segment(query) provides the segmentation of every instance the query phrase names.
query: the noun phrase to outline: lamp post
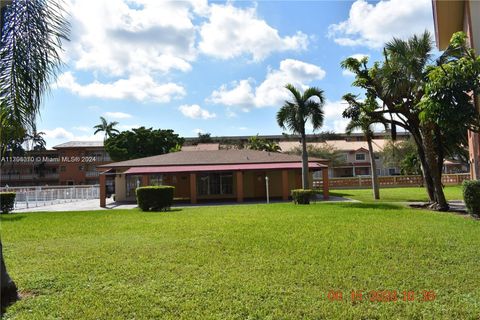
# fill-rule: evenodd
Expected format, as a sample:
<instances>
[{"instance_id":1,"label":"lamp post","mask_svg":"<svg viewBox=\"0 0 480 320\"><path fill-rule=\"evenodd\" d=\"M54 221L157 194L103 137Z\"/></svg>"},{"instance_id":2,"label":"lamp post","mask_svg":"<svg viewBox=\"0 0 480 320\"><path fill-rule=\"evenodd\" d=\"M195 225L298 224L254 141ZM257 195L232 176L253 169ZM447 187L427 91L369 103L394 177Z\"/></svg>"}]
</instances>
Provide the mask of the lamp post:
<instances>
[{"instance_id":1,"label":"lamp post","mask_svg":"<svg viewBox=\"0 0 480 320\"><path fill-rule=\"evenodd\" d=\"M269 204L269 180L268 176L265 176L266 186L266 196L267 204Z\"/></svg>"}]
</instances>

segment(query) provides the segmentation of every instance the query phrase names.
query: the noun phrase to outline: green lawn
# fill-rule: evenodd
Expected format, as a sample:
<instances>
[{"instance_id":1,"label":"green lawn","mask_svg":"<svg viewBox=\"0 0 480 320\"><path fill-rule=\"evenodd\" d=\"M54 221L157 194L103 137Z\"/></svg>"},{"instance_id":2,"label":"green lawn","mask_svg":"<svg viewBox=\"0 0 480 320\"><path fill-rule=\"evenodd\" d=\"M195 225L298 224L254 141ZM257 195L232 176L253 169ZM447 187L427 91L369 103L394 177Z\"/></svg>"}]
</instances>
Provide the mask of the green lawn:
<instances>
[{"instance_id":1,"label":"green lawn","mask_svg":"<svg viewBox=\"0 0 480 320\"><path fill-rule=\"evenodd\" d=\"M377 202L405 202L426 201L429 199L425 188L421 187L403 187L401 188L380 188L380 198ZM371 188L367 189L341 189L331 190L331 195L350 198L364 202L375 202L373 199L373 192ZM461 200L463 199L461 186L448 186L443 189L447 200Z\"/></svg>"},{"instance_id":2,"label":"green lawn","mask_svg":"<svg viewBox=\"0 0 480 320\"><path fill-rule=\"evenodd\" d=\"M25 297L8 309L5 319L332 319L477 319L480 315L480 222L465 216L409 209L389 204L342 203L301 206L283 204L206 207L189 208L165 213L143 213L136 210L117 210L89 212L15 214L1 217L2 236L7 266ZM373 290L397 290L398 302L370 302L368 293ZM351 302L351 289L364 291L363 301ZM328 294L331 289L343 293L342 301L329 301ZM422 289L437 294L434 301L422 302ZM402 291L415 291L414 301L402 301Z\"/></svg>"}]
</instances>

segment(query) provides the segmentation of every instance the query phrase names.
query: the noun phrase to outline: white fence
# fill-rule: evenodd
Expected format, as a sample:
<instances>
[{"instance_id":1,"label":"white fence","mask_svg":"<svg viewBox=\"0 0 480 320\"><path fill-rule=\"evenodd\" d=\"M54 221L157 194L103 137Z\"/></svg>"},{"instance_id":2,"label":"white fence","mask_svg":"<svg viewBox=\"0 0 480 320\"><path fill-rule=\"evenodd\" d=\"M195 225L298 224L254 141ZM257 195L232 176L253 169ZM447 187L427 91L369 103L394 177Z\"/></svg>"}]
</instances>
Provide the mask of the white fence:
<instances>
[{"instance_id":1,"label":"white fence","mask_svg":"<svg viewBox=\"0 0 480 320\"><path fill-rule=\"evenodd\" d=\"M88 186L67 186L23 187L1 188L0 191L5 192L14 192L16 193L14 209L23 209L51 205L61 203L73 202L77 201L93 199L99 199L100 195L99 189L99 185L90 185Z\"/></svg>"}]
</instances>

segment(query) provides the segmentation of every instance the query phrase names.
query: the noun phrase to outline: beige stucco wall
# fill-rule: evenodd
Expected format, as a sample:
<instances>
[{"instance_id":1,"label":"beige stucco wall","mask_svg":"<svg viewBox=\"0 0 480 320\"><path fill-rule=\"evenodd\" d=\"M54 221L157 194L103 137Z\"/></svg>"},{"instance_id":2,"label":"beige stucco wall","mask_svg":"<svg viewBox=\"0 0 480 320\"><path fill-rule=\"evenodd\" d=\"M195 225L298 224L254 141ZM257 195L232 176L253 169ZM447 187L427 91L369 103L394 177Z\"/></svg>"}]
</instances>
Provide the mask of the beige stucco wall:
<instances>
[{"instance_id":1,"label":"beige stucco wall","mask_svg":"<svg viewBox=\"0 0 480 320\"><path fill-rule=\"evenodd\" d=\"M125 201L126 199L126 184L125 175L123 174L119 175L118 173L115 177L115 200L118 201Z\"/></svg>"}]
</instances>

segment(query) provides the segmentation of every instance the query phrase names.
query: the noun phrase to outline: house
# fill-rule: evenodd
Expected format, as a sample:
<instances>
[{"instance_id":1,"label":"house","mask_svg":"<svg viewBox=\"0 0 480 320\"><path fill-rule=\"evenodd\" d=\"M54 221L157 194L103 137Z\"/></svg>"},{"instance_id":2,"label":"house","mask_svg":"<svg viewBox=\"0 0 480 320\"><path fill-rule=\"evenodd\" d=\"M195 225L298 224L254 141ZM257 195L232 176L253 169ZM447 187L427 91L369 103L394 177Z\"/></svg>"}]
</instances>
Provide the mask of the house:
<instances>
[{"instance_id":1,"label":"house","mask_svg":"<svg viewBox=\"0 0 480 320\"><path fill-rule=\"evenodd\" d=\"M457 0L453 1L437 0L432 0L436 42L438 48L442 51L446 49L453 34L458 31L463 31L467 34L470 45L478 56L480 53L480 14L480 1L472 0ZM470 172L472 179L480 179L480 134L472 131L468 131ZM480 113L480 105L477 98L475 101L475 107Z\"/></svg>"},{"instance_id":2,"label":"house","mask_svg":"<svg viewBox=\"0 0 480 320\"><path fill-rule=\"evenodd\" d=\"M239 202L249 199L266 199L267 189L270 197L287 200L292 189L301 188L301 169L302 165L300 156L242 149L236 150L184 151L126 161L118 162L100 166L103 171L100 175L100 206L104 207L106 203L106 185L108 180L114 181L116 201L135 201L135 189L140 186L157 185L170 185L175 186L174 198L186 200L192 203L222 200L231 200ZM328 198L328 165L326 160L318 159L309 159L310 185L313 186L313 172L322 171L323 183L322 188L324 198Z\"/></svg>"},{"instance_id":3,"label":"house","mask_svg":"<svg viewBox=\"0 0 480 320\"><path fill-rule=\"evenodd\" d=\"M333 178L340 177L350 177L367 175L371 175L370 158L367 141L356 140L329 140L322 142L313 142L307 143L307 145L316 148L335 151L339 156L339 163L329 165L329 177ZM374 139L372 142L377 168L378 175L383 176L396 175L400 173L400 169L395 166L390 166L384 163L380 155L384 147L389 141L386 139ZM301 147L300 142L288 141L281 141L279 144L283 152L290 152Z\"/></svg>"}]
</instances>

